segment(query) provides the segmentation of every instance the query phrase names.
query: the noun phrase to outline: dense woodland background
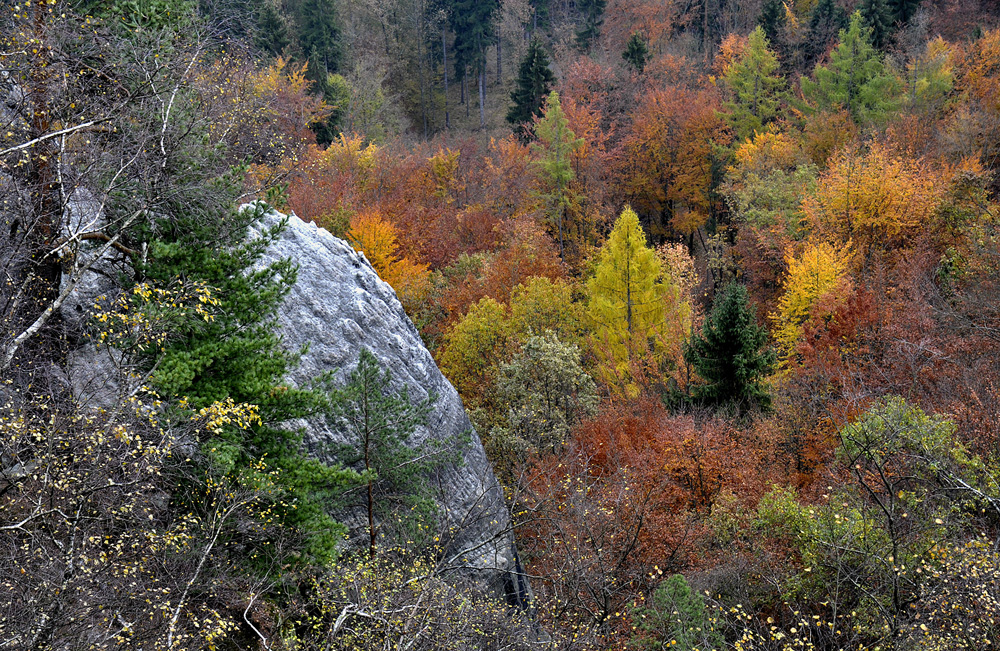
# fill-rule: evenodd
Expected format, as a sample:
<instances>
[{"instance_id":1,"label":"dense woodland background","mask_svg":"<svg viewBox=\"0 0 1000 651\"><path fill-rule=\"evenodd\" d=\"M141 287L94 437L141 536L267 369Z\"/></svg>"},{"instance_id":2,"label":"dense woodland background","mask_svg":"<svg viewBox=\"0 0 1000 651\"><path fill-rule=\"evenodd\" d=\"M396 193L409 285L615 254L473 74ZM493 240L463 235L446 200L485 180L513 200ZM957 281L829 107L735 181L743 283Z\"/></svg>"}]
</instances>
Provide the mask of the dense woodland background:
<instances>
[{"instance_id":1,"label":"dense woodland background","mask_svg":"<svg viewBox=\"0 0 1000 651\"><path fill-rule=\"evenodd\" d=\"M1000 641L1000 220L1000 4L984 0L489 0L122 0L4 4L0 168L3 203L0 389L0 642L13 648L135 648L986 649ZM443 545L423 478L452 452L406 447L429 407L387 391L387 370L367 356L342 389L319 377L314 387L290 390L281 380L297 355L283 350L270 318L296 276L294 263L254 266L276 230L248 240L247 228L263 210L234 211L251 198L294 213L350 241L394 289L469 412L505 491L535 601L525 610L476 591L442 570ZM101 412L84 408L63 373L70 351L87 342L116 351L116 393ZM356 444L325 463L305 457L298 437L273 426L287 418L320 413L339 420ZM72 323L58 311L94 266L119 288L98 302L94 318ZM337 503L367 506L364 543L347 552L328 509Z\"/></svg>"}]
</instances>

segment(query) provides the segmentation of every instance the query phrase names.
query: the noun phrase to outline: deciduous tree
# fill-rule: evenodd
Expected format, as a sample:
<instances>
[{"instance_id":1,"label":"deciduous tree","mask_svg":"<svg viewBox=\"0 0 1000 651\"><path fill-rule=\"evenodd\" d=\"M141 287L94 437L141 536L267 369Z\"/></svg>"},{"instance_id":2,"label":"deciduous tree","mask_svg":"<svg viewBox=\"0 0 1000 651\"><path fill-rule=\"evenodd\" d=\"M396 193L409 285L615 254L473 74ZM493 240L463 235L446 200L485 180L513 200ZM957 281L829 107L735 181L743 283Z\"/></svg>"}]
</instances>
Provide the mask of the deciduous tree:
<instances>
[{"instance_id":1,"label":"deciduous tree","mask_svg":"<svg viewBox=\"0 0 1000 651\"><path fill-rule=\"evenodd\" d=\"M778 110L786 82L778 73L779 64L775 56L768 47L769 43L762 28L758 27L750 34L746 49L734 62L725 69L724 78L732 98L723 104L726 119L739 142L751 137L778 117Z\"/></svg>"},{"instance_id":2,"label":"deciduous tree","mask_svg":"<svg viewBox=\"0 0 1000 651\"><path fill-rule=\"evenodd\" d=\"M778 303L778 309L771 317L777 328L774 338L787 358L795 352L795 347L802 334L802 325L810 318L816 317L816 307L823 297L833 291L842 296L846 294L847 288L844 284L847 279L848 260L846 255L824 242L817 245L807 243L800 255L788 258L788 272L784 282L784 292ZM835 306L827 304L827 309Z\"/></svg>"},{"instance_id":3,"label":"deciduous tree","mask_svg":"<svg viewBox=\"0 0 1000 651\"><path fill-rule=\"evenodd\" d=\"M592 332L592 346L600 361L599 372L601 379L615 391L635 396L646 372L659 373L660 362L669 363L662 355L674 338L683 338L690 325L681 318L678 323L666 321L668 303L682 303L677 286L664 276L662 266L654 251L647 246L646 237L633 210L626 206L598 256L593 277L587 281L587 316Z\"/></svg>"},{"instance_id":4,"label":"deciduous tree","mask_svg":"<svg viewBox=\"0 0 1000 651\"><path fill-rule=\"evenodd\" d=\"M574 177L574 171L571 165L572 154L584 145L583 139L578 137L568 128L568 121L563 113L558 94L553 91L546 100L544 117L537 123L536 130L539 143L535 150L539 155L537 164L544 187L540 194L545 201L549 219L558 235L560 260L566 261L566 234L569 229L568 216L577 206L579 199L569 186Z\"/></svg>"}]
</instances>

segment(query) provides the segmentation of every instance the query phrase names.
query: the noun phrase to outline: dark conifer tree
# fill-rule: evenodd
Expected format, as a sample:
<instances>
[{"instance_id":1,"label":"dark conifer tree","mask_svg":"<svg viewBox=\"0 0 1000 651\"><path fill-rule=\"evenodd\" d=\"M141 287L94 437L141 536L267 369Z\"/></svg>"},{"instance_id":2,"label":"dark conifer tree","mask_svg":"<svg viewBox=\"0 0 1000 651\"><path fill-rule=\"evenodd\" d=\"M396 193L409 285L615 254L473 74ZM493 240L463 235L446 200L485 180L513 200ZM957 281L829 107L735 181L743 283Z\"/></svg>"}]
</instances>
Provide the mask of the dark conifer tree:
<instances>
[{"instance_id":1,"label":"dark conifer tree","mask_svg":"<svg viewBox=\"0 0 1000 651\"><path fill-rule=\"evenodd\" d=\"M896 24L902 25L908 22L915 14L921 4L922 0L888 0L887 3L891 12L892 19Z\"/></svg>"},{"instance_id":2,"label":"dark conifer tree","mask_svg":"<svg viewBox=\"0 0 1000 651\"><path fill-rule=\"evenodd\" d=\"M481 126L485 126L485 118L483 106L485 102L485 85L486 51L493 42L494 34L494 18L499 8L499 0L452 0L448 14L450 25L455 35L454 49L455 75L457 80L463 80L468 70L475 75L479 88L480 116Z\"/></svg>"},{"instance_id":3,"label":"dark conifer tree","mask_svg":"<svg viewBox=\"0 0 1000 651\"><path fill-rule=\"evenodd\" d=\"M872 44L876 49L883 50L888 44L893 31L893 22L892 15L886 0L864 0L858 8L864 23L870 30Z\"/></svg>"},{"instance_id":4,"label":"dark conifer tree","mask_svg":"<svg viewBox=\"0 0 1000 651\"><path fill-rule=\"evenodd\" d=\"M758 23L763 29L773 51L780 59L787 59L788 47L785 39L786 17L786 11L782 0L765 0Z\"/></svg>"},{"instance_id":5,"label":"dark conifer tree","mask_svg":"<svg viewBox=\"0 0 1000 651\"><path fill-rule=\"evenodd\" d=\"M550 0L530 0L529 4L532 8L533 12L531 26L532 35L534 35L534 31L540 28L544 29L548 27L550 23Z\"/></svg>"},{"instance_id":6,"label":"dark conifer tree","mask_svg":"<svg viewBox=\"0 0 1000 651\"><path fill-rule=\"evenodd\" d=\"M281 55L291 42L287 20L276 3L269 0L265 0L261 7L257 17L254 42L257 47L273 56Z\"/></svg>"},{"instance_id":7,"label":"dark conifer tree","mask_svg":"<svg viewBox=\"0 0 1000 651\"><path fill-rule=\"evenodd\" d=\"M315 83L325 79L327 74L337 71L342 56L341 33L333 0L303 0L299 13L299 44L303 53L311 59L315 59L315 65L310 67L310 77Z\"/></svg>"},{"instance_id":8,"label":"dark conifer tree","mask_svg":"<svg viewBox=\"0 0 1000 651\"><path fill-rule=\"evenodd\" d=\"M582 22L576 34L577 45L582 49L587 50L595 39L599 36L604 17L604 13L606 6L606 0L577 0L576 5L582 15Z\"/></svg>"},{"instance_id":9,"label":"dark conifer tree","mask_svg":"<svg viewBox=\"0 0 1000 651\"><path fill-rule=\"evenodd\" d=\"M545 102L555 78L549 67L549 60L545 51L537 41L533 40L521 62L515 91L510 94L513 103L506 116L507 122L515 126L515 131L525 139L530 131L530 124L536 116L541 116Z\"/></svg>"},{"instance_id":10,"label":"dark conifer tree","mask_svg":"<svg viewBox=\"0 0 1000 651\"><path fill-rule=\"evenodd\" d=\"M819 0L812 13L807 34L803 46L803 57L806 68L811 70L827 50L832 42L847 25L847 15L844 9L831 0Z\"/></svg>"},{"instance_id":11,"label":"dark conifer tree","mask_svg":"<svg viewBox=\"0 0 1000 651\"><path fill-rule=\"evenodd\" d=\"M648 51L648 47L645 40L637 30L632 35L626 44L626 48L622 55L623 58L637 73L642 74L647 61Z\"/></svg>"},{"instance_id":12,"label":"dark conifer tree","mask_svg":"<svg viewBox=\"0 0 1000 651\"><path fill-rule=\"evenodd\" d=\"M700 335L694 335L685 349L685 360L691 364L705 383L694 388L694 397L708 405L717 406L733 405L742 414L757 408L765 411L770 405L770 396L762 381L771 371L776 361L776 352L765 347L767 340L767 330L757 323L755 310L743 285L734 282L726 286L716 298Z\"/></svg>"}]
</instances>

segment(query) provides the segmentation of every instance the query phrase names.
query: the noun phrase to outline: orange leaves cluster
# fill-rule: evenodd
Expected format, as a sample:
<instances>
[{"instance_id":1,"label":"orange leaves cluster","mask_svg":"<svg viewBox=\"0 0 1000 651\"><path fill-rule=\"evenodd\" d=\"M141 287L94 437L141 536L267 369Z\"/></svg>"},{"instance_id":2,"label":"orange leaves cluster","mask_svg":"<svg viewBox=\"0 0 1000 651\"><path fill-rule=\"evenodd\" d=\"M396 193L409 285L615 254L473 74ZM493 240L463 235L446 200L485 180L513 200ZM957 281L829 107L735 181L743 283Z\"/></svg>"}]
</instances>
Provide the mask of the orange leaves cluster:
<instances>
[{"instance_id":1,"label":"orange leaves cluster","mask_svg":"<svg viewBox=\"0 0 1000 651\"><path fill-rule=\"evenodd\" d=\"M634 114L631 131L624 137L618 165L622 196L642 214L667 215L670 221L655 228L653 235L669 232L668 227L685 235L693 233L707 221L711 198L713 145L726 140L724 127L717 113L719 106L717 94L712 90L695 90L674 86L645 92Z\"/></svg>"},{"instance_id":2,"label":"orange leaves cluster","mask_svg":"<svg viewBox=\"0 0 1000 651\"><path fill-rule=\"evenodd\" d=\"M831 242L841 245L853 242L859 253L869 258L877 250L885 251L911 244L913 237L934 223L935 212L942 198L946 185L933 168L921 161L905 159L876 142L864 152L849 148L838 153L821 179L816 194L805 200L803 207L814 232Z\"/></svg>"},{"instance_id":3,"label":"orange leaves cluster","mask_svg":"<svg viewBox=\"0 0 1000 651\"><path fill-rule=\"evenodd\" d=\"M415 263L407 258L399 255L399 246L395 227L375 213L362 213L351 219L347 240L357 251L362 251L383 280L390 284L395 290L400 301L408 313L412 313L427 296L431 290L429 271L426 265Z\"/></svg>"}]
</instances>

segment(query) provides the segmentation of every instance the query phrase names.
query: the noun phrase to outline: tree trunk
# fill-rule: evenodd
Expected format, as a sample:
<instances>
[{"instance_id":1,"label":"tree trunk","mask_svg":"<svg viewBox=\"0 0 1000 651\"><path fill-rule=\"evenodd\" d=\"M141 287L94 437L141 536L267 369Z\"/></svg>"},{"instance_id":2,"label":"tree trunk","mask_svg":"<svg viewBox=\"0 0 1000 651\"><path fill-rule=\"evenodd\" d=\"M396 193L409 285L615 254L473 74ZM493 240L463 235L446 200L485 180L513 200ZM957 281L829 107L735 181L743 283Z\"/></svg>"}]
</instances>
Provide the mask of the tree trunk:
<instances>
[{"instance_id":1,"label":"tree trunk","mask_svg":"<svg viewBox=\"0 0 1000 651\"><path fill-rule=\"evenodd\" d=\"M421 118L422 117L424 139L428 139L428 121L426 101L425 74L425 57L424 48L425 44L424 23L424 17L427 15L421 3L421 12L418 18L417 27L418 40L417 49L420 92Z\"/></svg>"},{"instance_id":2,"label":"tree trunk","mask_svg":"<svg viewBox=\"0 0 1000 651\"><path fill-rule=\"evenodd\" d=\"M486 74L485 65L483 65L479 73L479 102L480 124L480 128L485 128L486 124L485 117L485 80Z\"/></svg>"},{"instance_id":3,"label":"tree trunk","mask_svg":"<svg viewBox=\"0 0 1000 651\"><path fill-rule=\"evenodd\" d=\"M501 31L498 26L497 33L497 84L502 86L502 80L503 76L502 69L502 38Z\"/></svg>"},{"instance_id":4,"label":"tree trunk","mask_svg":"<svg viewBox=\"0 0 1000 651\"><path fill-rule=\"evenodd\" d=\"M445 127L446 130L450 129L450 117L448 103L448 93L449 89L448 76L447 43L447 29L443 25L442 30L442 42L443 62L444 84L444 105Z\"/></svg>"}]
</instances>

